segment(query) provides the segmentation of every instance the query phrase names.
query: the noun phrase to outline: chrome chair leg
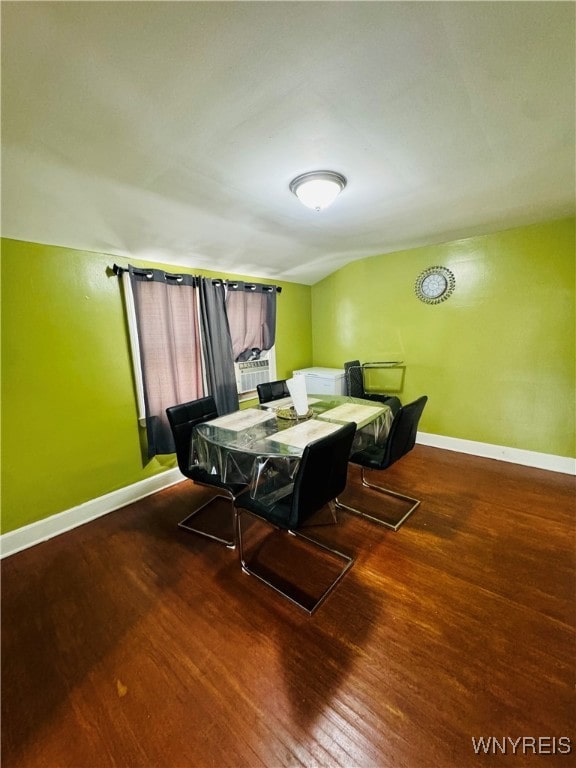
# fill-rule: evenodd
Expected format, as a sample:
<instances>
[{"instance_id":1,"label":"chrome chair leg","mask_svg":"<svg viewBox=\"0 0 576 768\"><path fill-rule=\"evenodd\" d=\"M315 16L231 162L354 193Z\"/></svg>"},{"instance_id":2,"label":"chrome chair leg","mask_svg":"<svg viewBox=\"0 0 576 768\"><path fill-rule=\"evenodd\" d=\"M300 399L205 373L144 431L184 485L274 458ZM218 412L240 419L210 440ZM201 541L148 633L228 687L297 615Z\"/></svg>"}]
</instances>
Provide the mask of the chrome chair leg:
<instances>
[{"instance_id":1,"label":"chrome chair leg","mask_svg":"<svg viewBox=\"0 0 576 768\"><path fill-rule=\"evenodd\" d=\"M397 531L405 521L417 508L421 503L421 501L400 493L391 490L367 481L365 474L365 468L362 466L361 480L364 487L374 490L382 494L403 500L413 504L397 523L390 523L376 517L368 512L346 505L337 498L335 500L335 504L337 508L346 510L392 530Z\"/></svg>"},{"instance_id":2,"label":"chrome chair leg","mask_svg":"<svg viewBox=\"0 0 576 768\"><path fill-rule=\"evenodd\" d=\"M344 565L337 576L311 606L299 601L295 596L284 590L265 576L253 569L246 560L244 554L241 519L243 514L249 514L265 524L271 525L250 511L238 510L236 518L238 550L241 568L243 572L254 577L287 599L292 603L312 615L334 589L354 563L354 558L297 531L290 529L282 531L286 534L308 541L316 547L328 552L343 561Z\"/></svg>"},{"instance_id":3,"label":"chrome chair leg","mask_svg":"<svg viewBox=\"0 0 576 768\"><path fill-rule=\"evenodd\" d=\"M230 549L236 549L236 539L235 510L233 506L232 515L232 521L230 535L218 535L210 532L200 527L196 527L189 523L193 522L195 517L204 509L210 505L217 499L224 499L234 505L235 498L231 494L219 493L213 496L184 519L178 523L178 527L190 532L200 535L223 544ZM214 486L205 486L212 488ZM196 484L201 484L196 481Z\"/></svg>"}]
</instances>

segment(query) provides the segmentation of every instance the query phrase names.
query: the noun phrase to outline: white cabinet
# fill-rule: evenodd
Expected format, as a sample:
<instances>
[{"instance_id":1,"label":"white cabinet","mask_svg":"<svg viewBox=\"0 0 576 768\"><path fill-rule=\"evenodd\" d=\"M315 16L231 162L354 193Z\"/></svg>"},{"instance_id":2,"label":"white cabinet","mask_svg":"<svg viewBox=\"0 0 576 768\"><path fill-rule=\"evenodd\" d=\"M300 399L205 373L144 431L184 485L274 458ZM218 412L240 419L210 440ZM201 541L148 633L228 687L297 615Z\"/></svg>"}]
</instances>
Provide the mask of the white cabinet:
<instances>
[{"instance_id":1,"label":"white cabinet","mask_svg":"<svg viewBox=\"0 0 576 768\"><path fill-rule=\"evenodd\" d=\"M316 367L312 367L293 371L294 376L302 375L305 376L307 394L346 394L347 391L344 370L340 369Z\"/></svg>"}]
</instances>

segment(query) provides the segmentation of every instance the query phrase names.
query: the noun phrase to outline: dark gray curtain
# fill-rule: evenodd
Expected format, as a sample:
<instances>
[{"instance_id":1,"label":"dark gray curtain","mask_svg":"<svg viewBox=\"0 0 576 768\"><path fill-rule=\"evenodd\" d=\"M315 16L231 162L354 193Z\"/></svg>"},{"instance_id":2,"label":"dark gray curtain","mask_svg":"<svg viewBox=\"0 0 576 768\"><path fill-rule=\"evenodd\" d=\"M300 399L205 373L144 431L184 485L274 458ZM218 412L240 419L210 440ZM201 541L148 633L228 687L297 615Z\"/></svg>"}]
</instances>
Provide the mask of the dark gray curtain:
<instances>
[{"instance_id":1,"label":"dark gray curtain","mask_svg":"<svg viewBox=\"0 0 576 768\"><path fill-rule=\"evenodd\" d=\"M176 404L194 400L204 395L199 322L197 281L191 275L171 275L160 270L140 270L130 266L129 270L136 314L146 416L148 459L157 454L173 453L175 448L171 430L166 417L166 408Z\"/></svg>"},{"instance_id":2,"label":"dark gray curtain","mask_svg":"<svg viewBox=\"0 0 576 768\"><path fill-rule=\"evenodd\" d=\"M276 320L276 286L257 284L247 284L239 281L233 283L229 282L226 300L226 307L230 328L234 359L236 361L244 361L257 356L263 351L271 349L275 342Z\"/></svg>"},{"instance_id":3,"label":"dark gray curtain","mask_svg":"<svg viewBox=\"0 0 576 768\"><path fill-rule=\"evenodd\" d=\"M237 388L234 370L234 361L230 331L225 302L225 285L221 282L206 278L200 278L200 310L203 353L208 391L214 396L218 412L220 416L238 410L239 404Z\"/></svg>"}]
</instances>

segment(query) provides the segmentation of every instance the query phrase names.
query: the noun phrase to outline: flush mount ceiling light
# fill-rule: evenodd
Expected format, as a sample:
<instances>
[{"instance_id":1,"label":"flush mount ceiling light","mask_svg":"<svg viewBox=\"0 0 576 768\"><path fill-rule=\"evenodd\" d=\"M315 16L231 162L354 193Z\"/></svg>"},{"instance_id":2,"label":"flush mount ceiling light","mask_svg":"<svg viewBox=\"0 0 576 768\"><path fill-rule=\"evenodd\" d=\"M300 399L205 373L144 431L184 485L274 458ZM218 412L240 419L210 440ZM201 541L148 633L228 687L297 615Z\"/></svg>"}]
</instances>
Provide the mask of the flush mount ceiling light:
<instances>
[{"instance_id":1,"label":"flush mount ceiling light","mask_svg":"<svg viewBox=\"0 0 576 768\"><path fill-rule=\"evenodd\" d=\"M289 188L305 206L318 211L322 210L328 207L333 203L337 196L345 187L347 182L344 176L338 173L331 171L315 171L302 174L291 181Z\"/></svg>"}]
</instances>

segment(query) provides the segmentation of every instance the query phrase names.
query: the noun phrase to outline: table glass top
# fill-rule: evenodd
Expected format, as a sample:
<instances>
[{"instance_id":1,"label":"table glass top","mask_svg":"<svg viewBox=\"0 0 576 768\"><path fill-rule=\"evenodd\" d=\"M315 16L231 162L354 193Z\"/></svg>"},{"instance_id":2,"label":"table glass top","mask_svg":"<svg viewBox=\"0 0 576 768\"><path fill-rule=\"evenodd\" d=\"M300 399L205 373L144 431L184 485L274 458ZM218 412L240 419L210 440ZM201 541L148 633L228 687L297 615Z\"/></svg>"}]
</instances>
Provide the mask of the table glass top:
<instances>
[{"instance_id":1,"label":"table glass top","mask_svg":"<svg viewBox=\"0 0 576 768\"><path fill-rule=\"evenodd\" d=\"M350 421L356 422L359 431L366 428L388 429L391 418L391 411L387 405L341 395L314 395L309 398L309 406L313 414L311 418L297 421L278 417L271 402L264 407L243 409L201 424L195 428L196 437L218 447L250 454L300 456L307 444L329 434Z\"/></svg>"}]
</instances>

